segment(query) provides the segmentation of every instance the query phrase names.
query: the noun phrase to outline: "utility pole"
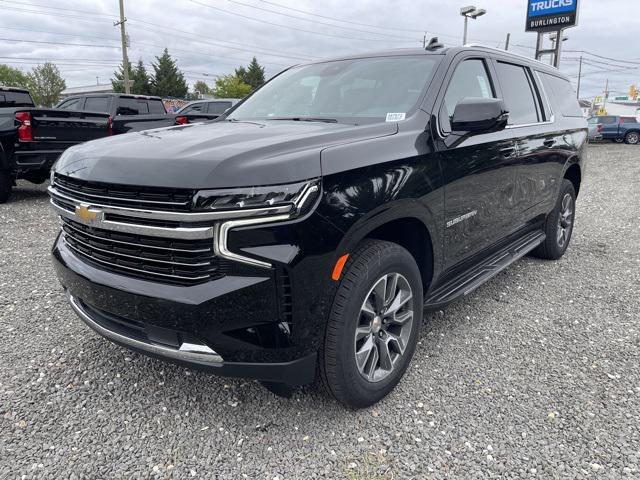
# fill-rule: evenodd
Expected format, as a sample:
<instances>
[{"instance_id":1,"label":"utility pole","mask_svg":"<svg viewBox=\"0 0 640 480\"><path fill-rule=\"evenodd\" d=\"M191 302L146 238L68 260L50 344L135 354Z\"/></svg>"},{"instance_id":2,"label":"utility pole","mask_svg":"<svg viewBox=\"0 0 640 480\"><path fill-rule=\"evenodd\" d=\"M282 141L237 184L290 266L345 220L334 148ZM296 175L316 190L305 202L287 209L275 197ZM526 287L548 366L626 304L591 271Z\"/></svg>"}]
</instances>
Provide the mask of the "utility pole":
<instances>
[{"instance_id":1,"label":"utility pole","mask_svg":"<svg viewBox=\"0 0 640 480\"><path fill-rule=\"evenodd\" d=\"M127 54L127 44L125 26L126 19L124 16L124 0L119 0L120 20L119 22L114 22L114 26L120 26L121 34L121 39L123 59L124 81L125 93L130 95L129 72L129 64Z\"/></svg>"},{"instance_id":2,"label":"utility pole","mask_svg":"<svg viewBox=\"0 0 640 480\"><path fill-rule=\"evenodd\" d=\"M425 32L423 38L423 49L427 48L426 47L426 38L427 32Z\"/></svg>"},{"instance_id":3,"label":"utility pole","mask_svg":"<svg viewBox=\"0 0 640 480\"><path fill-rule=\"evenodd\" d=\"M507 51L509 47L510 39L510 33L507 33L506 37L505 46L505 51Z\"/></svg>"},{"instance_id":4,"label":"utility pole","mask_svg":"<svg viewBox=\"0 0 640 480\"><path fill-rule=\"evenodd\" d=\"M602 110L605 111L606 111L606 100L607 102L609 92L608 91L608 77L606 80L605 89L603 93L603 103Z\"/></svg>"},{"instance_id":5,"label":"utility pole","mask_svg":"<svg viewBox=\"0 0 640 480\"><path fill-rule=\"evenodd\" d=\"M578 79L577 82L577 89L576 94L578 101L580 97L580 92L581 76L582 64L583 56L581 53L579 63Z\"/></svg>"}]
</instances>

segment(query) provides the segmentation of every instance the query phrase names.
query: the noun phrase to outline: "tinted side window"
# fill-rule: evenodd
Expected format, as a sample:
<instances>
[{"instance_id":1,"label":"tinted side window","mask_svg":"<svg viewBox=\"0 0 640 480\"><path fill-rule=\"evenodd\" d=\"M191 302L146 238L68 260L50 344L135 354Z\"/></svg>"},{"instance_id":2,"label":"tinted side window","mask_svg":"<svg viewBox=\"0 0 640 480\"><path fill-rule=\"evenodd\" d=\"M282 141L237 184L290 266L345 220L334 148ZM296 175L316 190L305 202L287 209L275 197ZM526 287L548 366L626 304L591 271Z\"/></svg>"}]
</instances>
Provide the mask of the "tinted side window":
<instances>
[{"instance_id":1,"label":"tinted side window","mask_svg":"<svg viewBox=\"0 0 640 480\"><path fill-rule=\"evenodd\" d=\"M87 97L85 103L84 110L92 112L103 112L108 113L109 111L108 104L109 106L108 97Z\"/></svg>"},{"instance_id":2,"label":"tinted side window","mask_svg":"<svg viewBox=\"0 0 640 480\"><path fill-rule=\"evenodd\" d=\"M29 94L24 92L6 91L0 93L0 107L31 107L35 105Z\"/></svg>"},{"instance_id":3,"label":"tinted side window","mask_svg":"<svg viewBox=\"0 0 640 480\"><path fill-rule=\"evenodd\" d=\"M204 111L206 104L202 103L198 103L200 104L195 104L187 107L182 113L194 113L192 112L200 113Z\"/></svg>"},{"instance_id":4,"label":"tinted side window","mask_svg":"<svg viewBox=\"0 0 640 480\"><path fill-rule=\"evenodd\" d=\"M471 97L491 98L495 97L491 82L484 61L480 59L469 59L462 62L457 66L452 76L446 91L443 104L439 114L440 125L443 132L451 132L450 121L458 102L464 98Z\"/></svg>"},{"instance_id":5,"label":"tinted side window","mask_svg":"<svg viewBox=\"0 0 640 480\"><path fill-rule=\"evenodd\" d=\"M497 62L497 69L503 94L503 99L509 112L509 125L516 125L540 122L538 110L538 105L527 69L521 66L502 62Z\"/></svg>"},{"instance_id":6,"label":"tinted side window","mask_svg":"<svg viewBox=\"0 0 640 480\"><path fill-rule=\"evenodd\" d=\"M541 73L546 90L553 96L556 104L563 116L568 117L583 117L582 112L576 97L576 93L568 80L545 73Z\"/></svg>"},{"instance_id":7,"label":"tinted side window","mask_svg":"<svg viewBox=\"0 0 640 480\"><path fill-rule=\"evenodd\" d=\"M60 104L57 108L67 110L78 110L82 107L81 106L82 103L80 98L73 98L75 99L70 99L65 101Z\"/></svg>"},{"instance_id":8,"label":"tinted side window","mask_svg":"<svg viewBox=\"0 0 640 480\"><path fill-rule=\"evenodd\" d=\"M616 117L610 116L601 116L603 117L598 117L599 119L599 123L606 124L613 124L617 123Z\"/></svg>"},{"instance_id":9,"label":"tinted side window","mask_svg":"<svg viewBox=\"0 0 640 480\"><path fill-rule=\"evenodd\" d=\"M208 113L215 114L221 114L225 112L226 110L232 106L231 102L210 102L208 105Z\"/></svg>"},{"instance_id":10,"label":"tinted side window","mask_svg":"<svg viewBox=\"0 0 640 480\"><path fill-rule=\"evenodd\" d=\"M116 113L118 115L134 115L145 114L149 113L149 108L147 102L144 100L138 100L134 98L119 98L119 106Z\"/></svg>"},{"instance_id":11,"label":"tinted side window","mask_svg":"<svg viewBox=\"0 0 640 480\"><path fill-rule=\"evenodd\" d=\"M165 114L166 112L163 102L160 100L149 100L148 103L148 107L149 113L156 114Z\"/></svg>"}]
</instances>

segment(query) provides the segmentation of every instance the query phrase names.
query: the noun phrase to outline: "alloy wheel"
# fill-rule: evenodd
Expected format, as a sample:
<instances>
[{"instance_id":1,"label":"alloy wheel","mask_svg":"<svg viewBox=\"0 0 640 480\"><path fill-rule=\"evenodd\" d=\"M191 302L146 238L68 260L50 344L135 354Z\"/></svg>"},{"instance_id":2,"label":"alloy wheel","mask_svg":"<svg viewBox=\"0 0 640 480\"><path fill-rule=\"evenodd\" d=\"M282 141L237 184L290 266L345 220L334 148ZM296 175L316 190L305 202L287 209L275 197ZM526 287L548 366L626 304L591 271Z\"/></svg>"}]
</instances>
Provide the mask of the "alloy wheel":
<instances>
[{"instance_id":1,"label":"alloy wheel","mask_svg":"<svg viewBox=\"0 0 640 480\"><path fill-rule=\"evenodd\" d=\"M403 356L408 345L414 319L413 302L413 294L409 283L405 277L398 273L389 273L378 279L368 293L362 305L354 337L355 347L355 360L359 372L368 382L378 382L389 376L394 370Z\"/></svg>"},{"instance_id":2,"label":"alloy wheel","mask_svg":"<svg viewBox=\"0 0 640 480\"><path fill-rule=\"evenodd\" d=\"M571 195L567 193L564 196L562 200L558 222L557 237L558 247L563 248L568 241L571 231L573 223L573 217L574 213L573 202Z\"/></svg>"},{"instance_id":3,"label":"alloy wheel","mask_svg":"<svg viewBox=\"0 0 640 480\"><path fill-rule=\"evenodd\" d=\"M637 144L639 140L639 136L636 132L632 132L628 134L626 139L628 144Z\"/></svg>"}]
</instances>

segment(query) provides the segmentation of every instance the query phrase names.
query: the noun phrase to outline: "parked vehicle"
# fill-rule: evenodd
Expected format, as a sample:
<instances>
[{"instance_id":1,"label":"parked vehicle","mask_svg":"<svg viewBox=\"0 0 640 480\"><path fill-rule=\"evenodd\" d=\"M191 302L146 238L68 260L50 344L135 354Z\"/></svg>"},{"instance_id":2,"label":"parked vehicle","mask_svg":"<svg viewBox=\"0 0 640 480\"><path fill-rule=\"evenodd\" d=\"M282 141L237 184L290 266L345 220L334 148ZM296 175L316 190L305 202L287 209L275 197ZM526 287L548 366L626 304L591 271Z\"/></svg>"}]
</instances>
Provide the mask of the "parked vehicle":
<instances>
[{"instance_id":1,"label":"parked vehicle","mask_svg":"<svg viewBox=\"0 0 640 480\"><path fill-rule=\"evenodd\" d=\"M178 115L193 114L198 114L204 119L213 119L217 118L239 102L240 99L227 98L229 99L198 100L188 103L177 112Z\"/></svg>"},{"instance_id":2,"label":"parked vehicle","mask_svg":"<svg viewBox=\"0 0 640 480\"><path fill-rule=\"evenodd\" d=\"M86 141L109 135L108 115L65 111L57 109L36 108L28 90L17 88L0 86L0 203L7 201L17 179L25 179L38 185L48 179L51 165L67 147Z\"/></svg>"},{"instance_id":3,"label":"parked vehicle","mask_svg":"<svg viewBox=\"0 0 640 480\"><path fill-rule=\"evenodd\" d=\"M216 121L111 138L72 148L57 162L50 194L62 225L53 249L55 267L73 308L89 326L108 339L142 353L219 374L255 378L280 395L319 376L329 393L348 406L363 407L377 402L393 389L408 367L418 340L424 309L438 309L466 295L528 252L547 259L560 259L569 245L575 218L575 203L581 184L587 128L567 77L548 65L504 51L485 47L434 48L412 49L352 56L295 66L278 75L233 110Z\"/></svg>"},{"instance_id":4,"label":"parked vehicle","mask_svg":"<svg viewBox=\"0 0 640 480\"><path fill-rule=\"evenodd\" d=\"M640 141L640 123L636 117L612 116L598 116L592 117L587 120L588 123L589 141L609 140L619 142L624 142L630 144L638 144Z\"/></svg>"},{"instance_id":5,"label":"parked vehicle","mask_svg":"<svg viewBox=\"0 0 640 480\"><path fill-rule=\"evenodd\" d=\"M189 123L189 116L185 115L167 113L161 98L154 96L132 95L109 93L69 96L56 107L64 110L77 111L103 112L110 114L112 121L112 131L114 135L124 133L133 132L155 128ZM200 116L192 116L193 120Z\"/></svg>"}]
</instances>

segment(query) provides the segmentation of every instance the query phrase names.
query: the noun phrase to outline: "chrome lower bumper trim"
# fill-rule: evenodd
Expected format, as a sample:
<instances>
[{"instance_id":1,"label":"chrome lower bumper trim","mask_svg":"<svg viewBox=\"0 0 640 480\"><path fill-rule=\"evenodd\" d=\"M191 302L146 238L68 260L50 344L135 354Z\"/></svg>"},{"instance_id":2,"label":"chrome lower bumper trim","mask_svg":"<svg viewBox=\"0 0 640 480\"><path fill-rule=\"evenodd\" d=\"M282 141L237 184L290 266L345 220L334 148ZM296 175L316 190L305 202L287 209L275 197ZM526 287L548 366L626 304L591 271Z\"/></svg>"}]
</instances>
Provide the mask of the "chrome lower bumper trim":
<instances>
[{"instance_id":1,"label":"chrome lower bumper trim","mask_svg":"<svg viewBox=\"0 0 640 480\"><path fill-rule=\"evenodd\" d=\"M68 299L73 309L80 318L90 327L105 338L132 348L170 359L194 363L205 364L213 366L220 366L224 363L222 357L213 350L204 344L184 343L177 349L128 337L104 327L92 319L77 299L68 293Z\"/></svg>"}]
</instances>

